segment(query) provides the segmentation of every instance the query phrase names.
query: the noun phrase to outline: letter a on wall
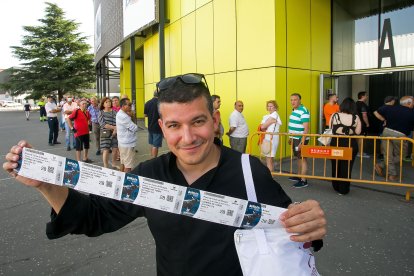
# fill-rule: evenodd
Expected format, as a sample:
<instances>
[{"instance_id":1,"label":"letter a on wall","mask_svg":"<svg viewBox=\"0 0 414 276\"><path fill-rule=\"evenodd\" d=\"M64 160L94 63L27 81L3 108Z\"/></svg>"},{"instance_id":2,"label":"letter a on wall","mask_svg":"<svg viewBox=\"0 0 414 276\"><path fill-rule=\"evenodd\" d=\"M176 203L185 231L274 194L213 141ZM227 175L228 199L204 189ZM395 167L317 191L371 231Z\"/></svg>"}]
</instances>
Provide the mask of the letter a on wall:
<instances>
[{"instance_id":1,"label":"letter a on wall","mask_svg":"<svg viewBox=\"0 0 414 276\"><path fill-rule=\"evenodd\" d=\"M388 57L390 58L391 66L394 67L396 66L395 56L392 33L391 22L389 18L388 18L384 20L384 21L380 43L378 51L378 68L381 68L381 66L383 58L387 58ZM388 49L384 49L386 38L388 41Z\"/></svg>"}]
</instances>

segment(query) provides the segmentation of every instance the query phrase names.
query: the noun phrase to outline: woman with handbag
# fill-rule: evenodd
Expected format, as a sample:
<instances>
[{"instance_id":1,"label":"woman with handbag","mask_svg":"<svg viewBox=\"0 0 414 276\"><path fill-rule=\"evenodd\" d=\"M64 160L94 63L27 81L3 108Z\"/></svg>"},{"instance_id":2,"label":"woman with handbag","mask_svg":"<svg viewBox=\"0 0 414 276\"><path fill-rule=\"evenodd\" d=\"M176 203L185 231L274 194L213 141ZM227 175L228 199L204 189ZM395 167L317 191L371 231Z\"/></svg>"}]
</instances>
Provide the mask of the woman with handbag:
<instances>
[{"instance_id":1,"label":"woman with handbag","mask_svg":"<svg viewBox=\"0 0 414 276\"><path fill-rule=\"evenodd\" d=\"M279 143L279 134L278 136L279 129L282 124L279 114L277 113L278 107L278 103L274 100L270 100L266 102L266 107L269 114L264 115L260 125L260 131L266 132L277 133L272 135L270 134L266 134L262 142L261 147L261 152L266 158L266 165L272 173L274 164L273 165L274 158L276 154Z\"/></svg>"},{"instance_id":2,"label":"woman with handbag","mask_svg":"<svg viewBox=\"0 0 414 276\"><path fill-rule=\"evenodd\" d=\"M341 135L348 136L359 135L361 132L361 123L360 119L357 115L357 109L355 101L351 98L345 98L340 105L340 112L333 114L330 121L330 126L333 135ZM350 178L352 173L352 169L355 158L358 152L358 144L356 138L339 138L333 137L329 146L336 147L352 147L352 160L337 160L333 159L331 160L332 168L332 177L337 178ZM350 181L345 181L333 180L332 185L335 191L342 195L348 194L350 190Z\"/></svg>"},{"instance_id":3,"label":"woman with handbag","mask_svg":"<svg viewBox=\"0 0 414 276\"><path fill-rule=\"evenodd\" d=\"M112 101L108 97L104 97L101 102L99 116L98 120L100 125L100 144L101 150L103 154L103 164L105 168L109 168L109 154L112 149L112 166L115 166L116 158L118 155L118 143L116 133L116 112L112 110Z\"/></svg>"}]
</instances>

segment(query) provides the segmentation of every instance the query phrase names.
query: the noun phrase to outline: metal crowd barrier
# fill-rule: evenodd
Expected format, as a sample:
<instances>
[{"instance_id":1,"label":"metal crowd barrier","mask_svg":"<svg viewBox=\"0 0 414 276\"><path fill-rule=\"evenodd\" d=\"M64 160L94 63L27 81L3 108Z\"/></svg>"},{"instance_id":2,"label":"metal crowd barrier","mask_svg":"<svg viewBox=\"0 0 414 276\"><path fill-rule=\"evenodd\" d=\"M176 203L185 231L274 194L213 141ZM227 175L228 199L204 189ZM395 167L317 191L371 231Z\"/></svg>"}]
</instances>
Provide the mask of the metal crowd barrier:
<instances>
[{"instance_id":1,"label":"metal crowd barrier","mask_svg":"<svg viewBox=\"0 0 414 276\"><path fill-rule=\"evenodd\" d=\"M285 133L278 133L256 132L250 136L248 152L261 158L265 157L261 152L259 139L261 135L269 134L278 135L279 139L279 144L273 161L275 164L274 169L271 173L276 176L291 176L331 181L334 180L341 180L359 183L379 185L384 185L407 188L405 197L408 202L412 191L414 193L414 159L410 163L403 161L405 154L410 154L403 151L403 143L414 145L414 139L403 137L357 136L328 135L322 134L295 134L295 136L305 136L309 137L309 144L301 148L302 158L308 158L308 165L307 174L305 175L295 173L297 160L294 156L292 146L288 144L289 138L293 134ZM362 155L355 157L352 174L351 176L348 168L348 178L338 178L336 170L335 177L331 176L330 159L339 160L348 160L349 163L352 156L351 139L362 139L360 152L364 152L364 149L368 147L373 150L369 158L364 158ZM400 158L394 162L399 171L398 179L390 181L387 166L390 157L389 153L391 141L400 141L399 152ZM319 143L317 139L322 136L328 137L349 138L349 147L338 147L335 145L323 145ZM381 161L377 151L381 143L386 143L386 153L383 153L385 165L384 171L385 177L378 176L375 171L375 164ZM410 156L414 157L414 146Z\"/></svg>"}]
</instances>

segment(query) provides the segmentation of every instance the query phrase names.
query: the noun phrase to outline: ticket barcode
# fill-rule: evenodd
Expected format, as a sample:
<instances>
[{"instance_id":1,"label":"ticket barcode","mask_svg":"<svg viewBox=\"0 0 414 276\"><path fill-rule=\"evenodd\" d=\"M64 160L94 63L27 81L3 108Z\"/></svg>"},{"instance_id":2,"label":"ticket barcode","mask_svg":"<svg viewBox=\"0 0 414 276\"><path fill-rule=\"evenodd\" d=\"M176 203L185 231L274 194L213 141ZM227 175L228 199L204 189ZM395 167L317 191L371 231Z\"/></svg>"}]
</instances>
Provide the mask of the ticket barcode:
<instances>
[{"instance_id":1,"label":"ticket barcode","mask_svg":"<svg viewBox=\"0 0 414 276\"><path fill-rule=\"evenodd\" d=\"M166 201L168 202L172 202L174 198L175 197L171 195L167 195Z\"/></svg>"},{"instance_id":2,"label":"ticket barcode","mask_svg":"<svg viewBox=\"0 0 414 276\"><path fill-rule=\"evenodd\" d=\"M106 181L106 187L107 187L111 188L113 184L113 182L111 181Z\"/></svg>"}]
</instances>

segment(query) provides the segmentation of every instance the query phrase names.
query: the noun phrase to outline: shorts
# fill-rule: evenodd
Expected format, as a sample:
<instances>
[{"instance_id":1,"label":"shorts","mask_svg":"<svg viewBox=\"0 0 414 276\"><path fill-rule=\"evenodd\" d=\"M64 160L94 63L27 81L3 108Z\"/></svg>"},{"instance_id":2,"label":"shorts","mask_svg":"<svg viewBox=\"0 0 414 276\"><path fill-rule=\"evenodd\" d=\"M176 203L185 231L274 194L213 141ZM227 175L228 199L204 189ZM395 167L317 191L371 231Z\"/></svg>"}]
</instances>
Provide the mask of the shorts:
<instances>
[{"instance_id":1,"label":"shorts","mask_svg":"<svg viewBox=\"0 0 414 276\"><path fill-rule=\"evenodd\" d=\"M148 135L148 143L154 147L159 148L162 146L162 141L163 137L162 133L155 133L149 132Z\"/></svg>"},{"instance_id":2,"label":"shorts","mask_svg":"<svg viewBox=\"0 0 414 276\"><path fill-rule=\"evenodd\" d=\"M127 168L132 169L136 166L135 152L135 148L133 147L119 147L120 155L120 163L124 165L126 169Z\"/></svg>"},{"instance_id":3,"label":"shorts","mask_svg":"<svg viewBox=\"0 0 414 276\"><path fill-rule=\"evenodd\" d=\"M290 139L292 140L291 144L293 152L295 157L300 158L301 158L301 153L298 149L299 144L301 143L301 139ZM304 146L305 144L306 146L309 142L309 139L305 140Z\"/></svg>"},{"instance_id":4,"label":"shorts","mask_svg":"<svg viewBox=\"0 0 414 276\"><path fill-rule=\"evenodd\" d=\"M80 135L82 136L75 137L75 150L78 151L82 151L84 149L89 149L90 147L89 134L84 134L86 135Z\"/></svg>"}]
</instances>

